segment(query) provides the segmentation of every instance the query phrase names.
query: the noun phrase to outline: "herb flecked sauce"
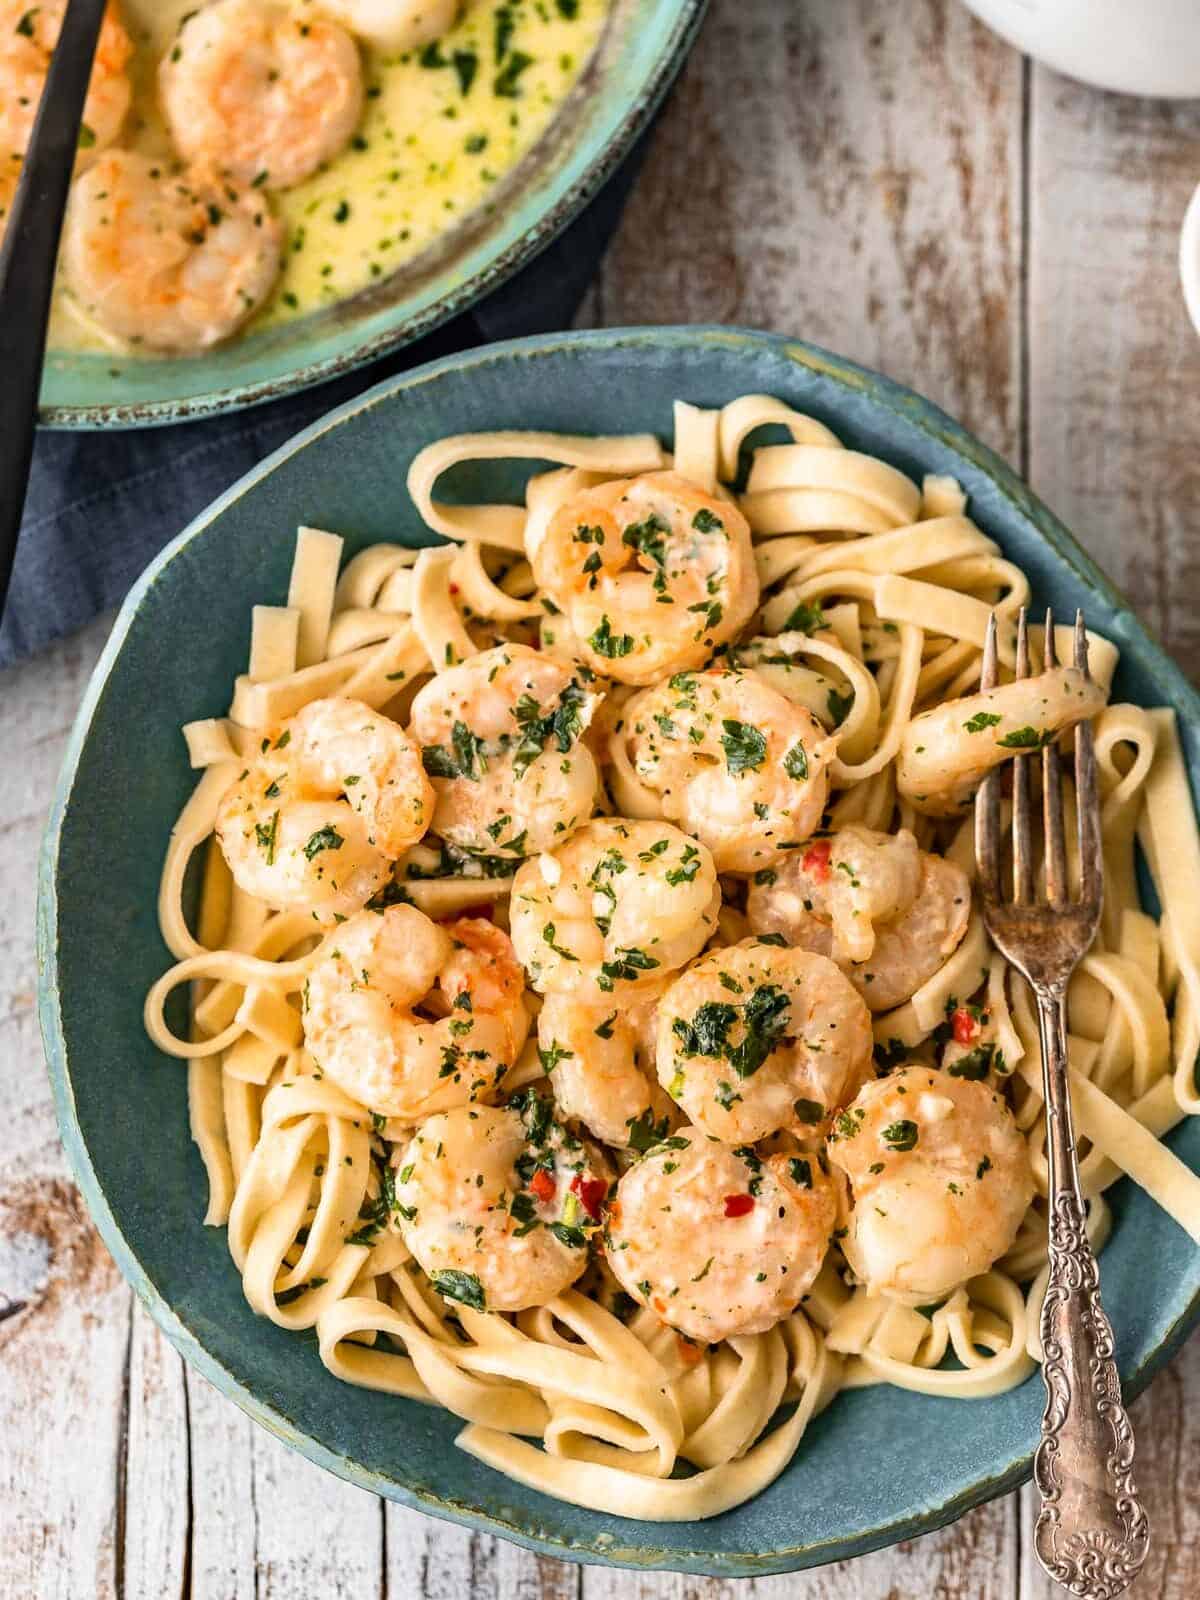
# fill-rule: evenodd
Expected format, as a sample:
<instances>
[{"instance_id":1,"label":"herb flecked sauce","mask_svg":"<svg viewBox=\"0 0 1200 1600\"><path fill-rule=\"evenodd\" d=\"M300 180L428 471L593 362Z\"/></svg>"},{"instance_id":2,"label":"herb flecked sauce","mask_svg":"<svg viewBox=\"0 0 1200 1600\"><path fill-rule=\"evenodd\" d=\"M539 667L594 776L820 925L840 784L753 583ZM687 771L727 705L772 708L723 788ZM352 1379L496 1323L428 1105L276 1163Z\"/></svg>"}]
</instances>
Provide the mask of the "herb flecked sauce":
<instances>
[{"instance_id":1,"label":"herb flecked sauce","mask_svg":"<svg viewBox=\"0 0 1200 1600\"><path fill-rule=\"evenodd\" d=\"M588 61L603 30L610 0L472 0L457 25L434 44L402 55L363 46L365 109L354 139L334 161L291 190L271 193L273 208L286 225L285 261L273 295L243 332L274 326L347 298L411 261L486 202L489 193L541 136ZM119 143L167 158L172 150L155 99L155 67L196 0L123 0L122 14L136 47L134 104ZM50 330L52 348L78 352L112 350L113 342L74 306L60 283Z\"/></svg>"}]
</instances>

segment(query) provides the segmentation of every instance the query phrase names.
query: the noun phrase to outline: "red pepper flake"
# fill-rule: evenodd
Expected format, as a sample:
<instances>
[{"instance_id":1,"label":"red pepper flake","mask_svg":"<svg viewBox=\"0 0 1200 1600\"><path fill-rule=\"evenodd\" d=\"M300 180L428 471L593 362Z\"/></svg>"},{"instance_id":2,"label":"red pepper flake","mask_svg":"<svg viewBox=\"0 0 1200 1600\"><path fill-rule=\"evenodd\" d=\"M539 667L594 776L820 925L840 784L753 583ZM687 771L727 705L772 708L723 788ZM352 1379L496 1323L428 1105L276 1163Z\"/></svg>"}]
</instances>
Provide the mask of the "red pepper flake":
<instances>
[{"instance_id":1,"label":"red pepper flake","mask_svg":"<svg viewBox=\"0 0 1200 1600\"><path fill-rule=\"evenodd\" d=\"M807 847L802 854L802 867L819 882L826 882L830 875L830 860L833 841L826 839L817 841Z\"/></svg>"},{"instance_id":2,"label":"red pepper flake","mask_svg":"<svg viewBox=\"0 0 1200 1600\"><path fill-rule=\"evenodd\" d=\"M754 1199L748 1194L731 1194L724 1197L724 1217L729 1218L737 1218L748 1214L754 1207Z\"/></svg>"},{"instance_id":3,"label":"red pepper flake","mask_svg":"<svg viewBox=\"0 0 1200 1600\"><path fill-rule=\"evenodd\" d=\"M556 1188L556 1182L554 1177L547 1169L539 1168L533 1174L530 1180L530 1189L539 1200L546 1202L553 1198Z\"/></svg>"},{"instance_id":4,"label":"red pepper flake","mask_svg":"<svg viewBox=\"0 0 1200 1600\"><path fill-rule=\"evenodd\" d=\"M571 1181L570 1190L579 1196L584 1210L593 1221L599 1220L602 1213L602 1207L607 1191L607 1183L601 1179L585 1179L578 1172Z\"/></svg>"},{"instance_id":5,"label":"red pepper flake","mask_svg":"<svg viewBox=\"0 0 1200 1600\"><path fill-rule=\"evenodd\" d=\"M960 1007L953 1012L951 1019L954 1041L961 1045L967 1045L973 1043L981 1031L980 1023L973 1017L967 1009Z\"/></svg>"},{"instance_id":6,"label":"red pepper flake","mask_svg":"<svg viewBox=\"0 0 1200 1600\"><path fill-rule=\"evenodd\" d=\"M450 596L457 596L460 592L458 584L452 583L448 587Z\"/></svg>"},{"instance_id":7,"label":"red pepper flake","mask_svg":"<svg viewBox=\"0 0 1200 1600\"><path fill-rule=\"evenodd\" d=\"M705 1354L702 1347L684 1336L677 1335L676 1343L679 1356L684 1365L693 1366L699 1363Z\"/></svg>"}]
</instances>

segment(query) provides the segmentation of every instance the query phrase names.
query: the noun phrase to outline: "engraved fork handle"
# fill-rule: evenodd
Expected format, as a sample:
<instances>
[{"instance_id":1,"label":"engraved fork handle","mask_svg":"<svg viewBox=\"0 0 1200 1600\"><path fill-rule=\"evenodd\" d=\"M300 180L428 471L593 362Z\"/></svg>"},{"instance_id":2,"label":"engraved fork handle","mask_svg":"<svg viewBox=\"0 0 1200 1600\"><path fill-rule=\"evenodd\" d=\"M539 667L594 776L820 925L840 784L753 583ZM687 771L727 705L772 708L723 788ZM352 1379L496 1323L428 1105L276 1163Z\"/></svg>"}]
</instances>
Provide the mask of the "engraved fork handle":
<instances>
[{"instance_id":1,"label":"engraved fork handle","mask_svg":"<svg viewBox=\"0 0 1200 1600\"><path fill-rule=\"evenodd\" d=\"M1101 1305L1097 1265L1086 1231L1070 1105L1064 992L1035 985L1043 1056L1049 1181L1049 1281L1040 1323L1047 1402L1033 1470L1041 1501L1035 1532L1035 1550L1046 1573L1082 1600L1107 1600L1124 1592L1142 1568L1149 1545L1148 1522L1133 1480L1134 1440L1115 1365L1111 1327Z\"/></svg>"}]
</instances>

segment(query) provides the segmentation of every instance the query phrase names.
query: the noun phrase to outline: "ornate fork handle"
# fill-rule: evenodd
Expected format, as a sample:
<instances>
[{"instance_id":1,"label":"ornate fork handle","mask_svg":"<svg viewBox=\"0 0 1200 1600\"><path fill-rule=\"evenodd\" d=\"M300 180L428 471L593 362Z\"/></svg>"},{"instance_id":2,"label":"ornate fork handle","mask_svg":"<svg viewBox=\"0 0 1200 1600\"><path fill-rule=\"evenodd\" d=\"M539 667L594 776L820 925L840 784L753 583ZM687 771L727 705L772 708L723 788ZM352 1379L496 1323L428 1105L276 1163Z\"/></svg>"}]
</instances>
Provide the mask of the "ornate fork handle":
<instances>
[{"instance_id":1,"label":"ornate fork handle","mask_svg":"<svg viewBox=\"0 0 1200 1600\"><path fill-rule=\"evenodd\" d=\"M1064 997L1060 991L1035 984L1043 1053L1049 1176L1049 1282L1040 1323L1047 1400L1033 1472L1042 1499L1034 1537L1039 1559L1056 1581L1082 1600L1107 1600L1124 1592L1142 1567L1149 1545L1148 1522L1133 1480L1134 1437L1122 1400L1110 1325L1101 1305L1097 1264L1086 1232L1070 1107Z\"/></svg>"}]
</instances>

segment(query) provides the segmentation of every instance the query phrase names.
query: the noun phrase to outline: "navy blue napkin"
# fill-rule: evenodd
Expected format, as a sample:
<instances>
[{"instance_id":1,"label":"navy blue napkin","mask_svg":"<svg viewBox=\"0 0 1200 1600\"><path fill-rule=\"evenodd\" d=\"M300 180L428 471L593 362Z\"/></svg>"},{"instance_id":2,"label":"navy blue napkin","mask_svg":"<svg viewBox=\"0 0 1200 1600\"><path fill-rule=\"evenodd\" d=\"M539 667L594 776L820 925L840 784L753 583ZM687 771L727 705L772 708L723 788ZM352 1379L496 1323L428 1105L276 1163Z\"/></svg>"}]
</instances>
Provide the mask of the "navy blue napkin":
<instances>
[{"instance_id":1,"label":"navy blue napkin","mask_svg":"<svg viewBox=\"0 0 1200 1600\"><path fill-rule=\"evenodd\" d=\"M232 415L168 427L102 432L39 431L14 572L0 633L0 668L35 653L119 603L150 559L220 492L310 422L389 375L443 355L483 343L568 327L618 222L644 150L644 140L578 219L525 269L480 304L423 339L363 369L310 390Z\"/></svg>"}]
</instances>

